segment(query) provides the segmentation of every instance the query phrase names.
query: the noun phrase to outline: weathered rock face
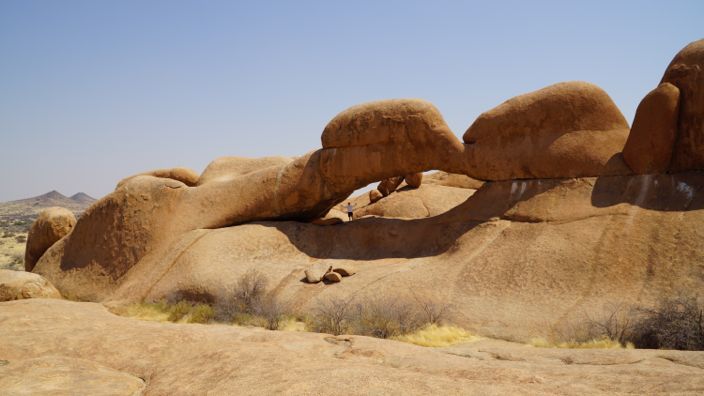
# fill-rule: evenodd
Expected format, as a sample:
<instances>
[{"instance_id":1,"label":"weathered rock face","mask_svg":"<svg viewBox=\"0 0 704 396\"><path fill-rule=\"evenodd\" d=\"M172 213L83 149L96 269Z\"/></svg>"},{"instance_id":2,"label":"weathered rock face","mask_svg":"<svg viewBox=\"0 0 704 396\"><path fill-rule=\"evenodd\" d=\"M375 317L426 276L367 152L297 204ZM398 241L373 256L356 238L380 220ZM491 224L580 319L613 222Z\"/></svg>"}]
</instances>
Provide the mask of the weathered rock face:
<instances>
[{"instance_id":1,"label":"weathered rock face","mask_svg":"<svg viewBox=\"0 0 704 396\"><path fill-rule=\"evenodd\" d=\"M369 191L369 201L372 203L374 203L378 201L383 198L383 195L379 190L375 189L374 189Z\"/></svg>"},{"instance_id":2,"label":"weathered rock face","mask_svg":"<svg viewBox=\"0 0 704 396\"><path fill-rule=\"evenodd\" d=\"M677 133L677 124L679 108L679 100L680 92L677 87L669 83L663 83L644 97L638 106L632 128L623 151L624 160L633 171L638 174L663 173L668 170Z\"/></svg>"},{"instance_id":3,"label":"weathered rock face","mask_svg":"<svg viewBox=\"0 0 704 396\"><path fill-rule=\"evenodd\" d=\"M404 180L409 187L414 188L419 188L422 182L423 177L423 173L412 173L414 174L409 174L404 176Z\"/></svg>"},{"instance_id":4,"label":"weathered rock face","mask_svg":"<svg viewBox=\"0 0 704 396\"><path fill-rule=\"evenodd\" d=\"M31 298L61 298L59 291L48 281L39 275L29 272L8 270L0 269L0 301L7 301Z\"/></svg>"},{"instance_id":5,"label":"weathered rock face","mask_svg":"<svg viewBox=\"0 0 704 396\"><path fill-rule=\"evenodd\" d=\"M670 83L680 89L680 105L678 121L678 132L669 169L674 172L696 169L704 169L704 39L689 44L676 55L667 68L661 81Z\"/></svg>"},{"instance_id":6,"label":"weathered rock face","mask_svg":"<svg viewBox=\"0 0 704 396\"><path fill-rule=\"evenodd\" d=\"M325 274L323 278L325 282L330 283L337 283L341 282L342 278L342 275L336 272L329 272Z\"/></svg>"},{"instance_id":7,"label":"weathered rock face","mask_svg":"<svg viewBox=\"0 0 704 396\"><path fill-rule=\"evenodd\" d=\"M235 177L243 175L262 169L274 166L282 166L292 161L292 158L275 156L271 157L254 158L238 157L221 157L216 159L209 164L200 176L197 184L201 185L214 180L229 180Z\"/></svg>"},{"instance_id":8,"label":"weathered rock face","mask_svg":"<svg viewBox=\"0 0 704 396\"><path fill-rule=\"evenodd\" d=\"M73 213L67 209L56 207L52 207L42 211L32 225L29 232L25 254L25 271L32 271L36 263L43 254L49 248L60 239L69 234L76 224L76 219Z\"/></svg>"},{"instance_id":9,"label":"weathered rock face","mask_svg":"<svg viewBox=\"0 0 704 396\"><path fill-rule=\"evenodd\" d=\"M403 181L404 180L403 176L397 176L389 178L383 180L378 184L377 189L383 196L387 196L394 192Z\"/></svg>"},{"instance_id":10,"label":"weathered rock face","mask_svg":"<svg viewBox=\"0 0 704 396\"><path fill-rule=\"evenodd\" d=\"M2 337L2 363L0 367L0 394L74 394L159 395L204 394L228 395L248 393L267 394L346 395L361 393L417 395L434 394L532 395L537 394L575 395L612 393L621 394L633 393L634 386L667 394L698 394L704 386L700 368L704 362L700 353L658 350L589 350L534 348L504 341L486 340L444 348L430 348L360 336L336 336L303 332L269 331L258 328L218 325L178 325L143 321L113 315L100 304L52 300L26 300L3 303L0 312L0 333ZM343 280L342 286L311 289L342 290L353 278Z\"/></svg>"},{"instance_id":11,"label":"weathered rock face","mask_svg":"<svg viewBox=\"0 0 704 396\"><path fill-rule=\"evenodd\" d=\"M125 178L118 183L116 189L120 188L124 183L133 178L139 176L151 176L159 178L172 179L180 182L188 186L194 186L198 183L199 176L196 172L188 168L180 167L170 168L159 169L141 173Z\"/></svg>"},{"instance_id":12,"label":"weathered rock face","mask_svg":"<svg viewBox=\"0 0 704 396\"><path fill-rule=\"evenodd\" d=\"M317 283L323 280L326 275L327 274L332 271L332 267L328 264L322 263L317 263L307 268L304 272L305 276L308 283Z\"/></svg>"},{"instance_id":13,"label":"weathered rock face","mask_svg":"<svg viewBox=\"0 0 704 396\"><path fill-rule=\"evenodd\" d=\"M614 174L628 174L630 171L618 154L622 151L629 131L628 124L619 110L608 95L597 86L583 82L564 82L512 98L493 109L480 115L463 135L463 139L466 144L466 167L464 173L474 178L485 180L500 180L533 178L578 177Z\"/></svg>"},{"instance_id":14,"label":"weathered rock face","mask_svg":"<svg viewBox=\"0 0 704 396\"><path fill-rule=\"evenodd\" d=\"M425 176L423 182L426 184L442 185L442 186L463 188L476 190L482 187L482 185L485 183L481 181L462 174L454 174L441 171L437 171Z\"/></svg>"}]
</instances>

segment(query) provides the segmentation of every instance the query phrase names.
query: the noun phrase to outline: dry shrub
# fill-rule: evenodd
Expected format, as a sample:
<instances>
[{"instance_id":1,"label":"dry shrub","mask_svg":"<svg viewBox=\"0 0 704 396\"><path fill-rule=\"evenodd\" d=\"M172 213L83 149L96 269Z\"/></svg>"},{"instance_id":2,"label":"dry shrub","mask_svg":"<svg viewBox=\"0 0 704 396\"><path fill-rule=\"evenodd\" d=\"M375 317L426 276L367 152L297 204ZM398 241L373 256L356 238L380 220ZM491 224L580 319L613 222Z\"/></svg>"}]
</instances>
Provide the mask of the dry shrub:
<instances>
[{"instance_id":1,"label":"dry shrub","mask_svg":"<svg viewBox=\"0 0 704 396\"><path fill-rule=\"evenodd\" d=\"M434 324L429 324L412 333L394 337L396 340L422 346L431 347L444 347L463 342L477 341L481 338L472 334L461 328L454 326L445 326Z\"/></svg>"},{"instance_id":2,"label":"dry shrub","mask_svg":"<svg viewBox=\"0 0 704 396\"><path fill-rule=\"evenodd\" d=\"M343 334L349 332L354 315L355 307L352 302L354 300L337 297L326 300L319 300L313 311L313 315L310 319L310 327L312 331L337 335Z\"/></svg>"},{"instance_id":3,"label":"dry shrub","mask_svg":"<svg viewBox=\"0 0 704 396\"><path fill-rule=\"evenodd\" d=\"M704 350L704 306L700 305L695 297L683 296L661 300L656 308L638 308L639 317L632 332L631 341L639 348L691 350L699 351Z\"/></svg>"},{"instance_id":4,"label":"dry shrub","mask_svg":"<svg viewBox=\"0 0 704 396\"><path fill-rule=\"evenodd\" d=\"M585 314L587 322L587 329L589 341L598 340L609 340L617 342L624 346L628 344L630 338L633 325L633 318L631 310L627 309L621 304L607 304L605 311L602 315L596 318L592 318L587 314Z\"/></svg>"},{"instance_id":5,"label":"dry shrub","mask_svg":"<svg viewBox=\"0 0 704 396\"><path fill-rule=\"evenodd\" d=\"M192 306L188 301L183 300L171 305L167 305L167 309L169 313L168 320L173 322L177 322L187 315L190 311Z\"/></svg>"},{"instance_id":6,"label":"dry shrub","mask_svg":"<svg viewBox=\"0 0 704 396\"><path fill-rule=\"evenodd\" d=\"M278 330L282 321L286 318L288 310L286 306L274 295L270 295L259 300L255 308L256 313L265 320L265 327L270 330Z\"/></svg>"},{"instance_id":7,"label":"dry shrub","mask_svg":"<svg viewBox=\"0 0 704 396\"><path fill-rule=\"evenodd\" d=\"M215 315L214 309L210 305L204 304L197 304L191 308L189 314L188 319L188 323L207 323L213 319Z\"/></svg>"},{"instance_id":8,"label":"dry shrub","mask_svg":"<svg viewBox=\"0 0 704 396\"><path fill-rule=\"evenodd\" d=\"M378 297L373 297L363 302L356 304L356 316L355 327L357 332L362 335L366 335L381 338L388 338L412 332L423 326L416 309L408 298L400 298L396 296L380 296Z\"/></svg>"},{"instance_id":9,"label":"dry shrub","mask_svg":"<svg viewBox=\"0 0 704 396\"><path fill-rule=\"evenodd\" d=\"M250 269L238 280L233 290L233 304L236 312L251 314L255 314L257 309L265 295L268 281L264 274L255 269Z\"/></svg>"},{"instance_id":10,"label":"dry shrub","mask_svg":"<svg viewBox=\"0 0 704 396\"><path fill-rule=\"evenodd\" d=\"M420 320L425 323L432 324L440 324L447 320L452 308L451 304L440 298L426 293L420 293L415 291L411 294L415 303L418 314L421 316Z\"/></svg>"}]
</instances>

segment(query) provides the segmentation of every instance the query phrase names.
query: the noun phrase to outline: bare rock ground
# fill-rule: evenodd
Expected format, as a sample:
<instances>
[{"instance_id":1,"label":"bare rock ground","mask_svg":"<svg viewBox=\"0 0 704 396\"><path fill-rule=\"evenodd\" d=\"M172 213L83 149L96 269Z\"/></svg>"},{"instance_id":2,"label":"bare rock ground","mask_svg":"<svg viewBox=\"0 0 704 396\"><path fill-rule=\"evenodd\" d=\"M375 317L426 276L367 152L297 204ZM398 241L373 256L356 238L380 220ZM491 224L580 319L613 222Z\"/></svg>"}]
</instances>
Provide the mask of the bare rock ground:
<instances>
[{"instance_id":1,"label":"bare rock ground","mask_svg":"<svg viewBox=\"0 0 704 396\"><path fill-rule=\"evenodd\" d=\"M115 316L98 303L81 303L62 300L33 299L0 303L0 393L28 392L59 393L68 387L74 392L96 394L274 394L358 394L362 391L369 394L528 394L698 394L704 390L704 353L654 350L564 350L537 348L503 341L487 340L440 349L425 348L392 341L356 336L332 336L323 334L282 332L222 325L193 325L149 322Z\"/></svg>"}]
</instances>

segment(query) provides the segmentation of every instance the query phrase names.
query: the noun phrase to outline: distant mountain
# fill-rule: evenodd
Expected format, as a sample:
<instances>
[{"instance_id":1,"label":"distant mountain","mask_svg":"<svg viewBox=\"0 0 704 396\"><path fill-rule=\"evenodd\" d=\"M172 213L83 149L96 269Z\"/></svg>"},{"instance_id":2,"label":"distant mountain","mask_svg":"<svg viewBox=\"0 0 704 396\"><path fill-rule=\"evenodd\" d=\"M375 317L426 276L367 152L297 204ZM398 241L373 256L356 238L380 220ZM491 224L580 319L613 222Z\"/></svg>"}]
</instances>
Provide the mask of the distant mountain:
<instances>
[{"instance_id":1,"label":"distant mountain","mask_svg":"<svg viewBox=\"0 0 704 396\"><path fill-rule=\"evenodd\" d=\"M54 206L59 206L70 210L75 213L77 217L93 203L95 199L84 193L80 192L70 197L67 197L57 191L53 190L45 194L34 197L18 200L0 203L0 222L4 224L9 224L20 223L24 226L28 226L36 217L40 211L46 208Z\"/></svg>"},{"instance_id":2,"label":"distant mountain","mask_svg":"<svg viewBox=\"0 0 704 396\"><path fill-rule=\"evenodd\" d=\"M71 195L70 199L75 202L84 204L89 205L97 199L93 198L85 193L81 192Z\"/></svg>"}]
</instances>

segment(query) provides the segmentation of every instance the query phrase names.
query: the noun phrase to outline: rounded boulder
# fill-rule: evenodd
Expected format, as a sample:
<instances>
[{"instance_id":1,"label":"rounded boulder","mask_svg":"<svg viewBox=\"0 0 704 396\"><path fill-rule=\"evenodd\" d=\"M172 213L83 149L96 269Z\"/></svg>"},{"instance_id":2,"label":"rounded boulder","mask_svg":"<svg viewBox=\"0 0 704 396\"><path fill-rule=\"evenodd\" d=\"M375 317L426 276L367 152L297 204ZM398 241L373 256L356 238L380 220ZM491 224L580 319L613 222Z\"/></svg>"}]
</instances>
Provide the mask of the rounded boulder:
<instances>
[{"instance_id":1,"label":"rounded boulder","mask_svg":"<svg viewBox=\"0 0 704 396\"><path fill-rule=\"evenodd\" d=\"M28 234L25 256L25 271L31 271L44 252L60 239L69 234L76 224L76 220L75 216L70 210L59 207L51 207L42 211L32 225Z\"/></svg>"},{"instance_id":2,"label":"rounded boulder","mask_svg":"<svg viewBox=\"0 0 704 396\"><path fill-rule=\"evenodd\" d=\"M676 55L667 68L662 79L661 83L671 83L679 89L680 97L678 117L677 136L673 150L669 169L674 172L699 169L704 169L704 39L690 43Z\"/></svg>"},{"instance_id":3,"label":"rounded boulder","mask_svg":"<svg viewBox=\"0 0 704 396\"><path fill-rule=\"evenodd\" d=\"M677 126L680 90L670 83L663 83L646 95L639 105L637 109L632 128L623 151L623 157L629 167L638 174L666 173L671 160L673 148L677 134Z\"/></svg>"}]
</instances>

